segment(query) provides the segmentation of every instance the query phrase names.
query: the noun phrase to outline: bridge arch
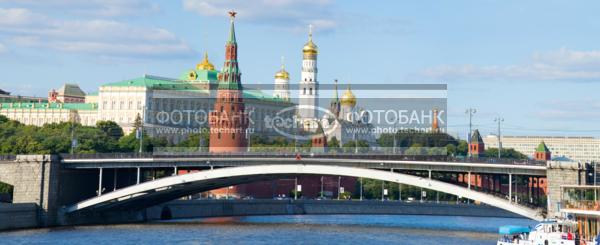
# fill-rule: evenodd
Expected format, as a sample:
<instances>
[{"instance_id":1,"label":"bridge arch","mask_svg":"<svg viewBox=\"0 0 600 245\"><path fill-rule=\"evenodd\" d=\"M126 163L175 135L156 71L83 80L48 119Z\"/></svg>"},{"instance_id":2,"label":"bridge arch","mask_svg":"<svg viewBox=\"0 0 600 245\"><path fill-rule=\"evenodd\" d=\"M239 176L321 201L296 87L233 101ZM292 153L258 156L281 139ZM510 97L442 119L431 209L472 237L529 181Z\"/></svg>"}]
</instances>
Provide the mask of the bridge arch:
<instances>
[{"instance_id":1,"label":"bridge arch","mask_svg":"<svg viewBox=\"0 0 600 245\"><path fill-rule=\"evenodd\" d=\"M505 199L459 186L432 179L388 171L353 167L310 164L279 164L277 165L259 165L223 168L163 178L120 189L106 194L83 201L65 208L65 213L71 213L86 210L118 209L129 208L144 208L194 193L215 189L223 187L284 176L303 175L333 175L374 179L415 186L438 191L470 199L512 212L534 220L542 220L541 211L512 203Z\"/></svg>"}]
</instances>

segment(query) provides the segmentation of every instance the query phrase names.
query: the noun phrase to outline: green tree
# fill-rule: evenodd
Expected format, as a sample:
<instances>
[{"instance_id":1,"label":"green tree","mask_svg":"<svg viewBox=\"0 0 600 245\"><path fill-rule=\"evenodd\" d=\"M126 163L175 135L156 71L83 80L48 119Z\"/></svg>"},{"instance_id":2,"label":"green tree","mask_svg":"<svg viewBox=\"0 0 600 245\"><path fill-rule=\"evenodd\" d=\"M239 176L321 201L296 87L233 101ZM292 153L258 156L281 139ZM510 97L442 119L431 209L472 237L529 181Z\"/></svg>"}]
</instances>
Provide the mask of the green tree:
<instances>
[{"instance_id":1,"label":"green tree","mask_svg":"<svg viewBox=\"0 0 600 245\"><path fill-rule=\"evenodd\" d=\"M412 145L411 144L410 148L405 151L405 154L408 155L412 155L416 156L421 155L425 155L427 152L424 147L420 144L418 143L416 143Z\"/></svg>"},{"instance_id":2,"label":"green tree","mask_svg":"<svg viewBox=\"0 0 600 245\"><path fill-rule=\"evenodd\" d=\"M5 183L0 182L0 193L7 193L12 195L13 191L13 186L9 185Z\"/></svg>"},{"instance_id":3,"label":"green tree","mask_svg":"<svg viewBox=\"0 0 600 245\"><path fill-rule=\"evenodd\" d=\"M72 135L77 139L78 143L74 150L75 153L118 152L132 152L138 150L139 146L134 134L122 136L122 130L116 123L103 121L99 122L96 127L84 126L80 124L67 122L46 124L40 127L28 125L24 125L16 121L10 120L2 116L0 119L0 154L53 154L70 152ZM166 139L149 137L146 135L144 146L145 150L150 150L154 147L163 146L167 146Z\"/></svg>"},{"instance_id":4,"label":"green tree","mask_svg":"<svg viewBox=\"0 0 600 245\"><path fill-rule=\"evenodd\" d=\"M141 128L143 127L143 123L140 115L139 112L134 120L134 121L133 125L136 130Z\"/></svg>"},{"instance_id":5,"label":"green tree","mask_svg":"<svg viewBox=\"0 0 600 245\"><path fill-rule=\"evenodd\" d=\"M358 148L358 152L361 153L365 153L369 151L369 145L367 141L363 140L358 140L357 142L355 141L349 141L343 144L343 151L346 152L351 153L356 151L356 148Z\"/></svg>"},{"instance_id":6,"label":"green tree","mask_svg":"<svg viewBox=\"0 0 600 245\"><path fill-rule=\"evenodd\" d=\"M511 148L503 148L501 154L501 158L518 159L528 159L529 157ZM489 157L493 158L498 156L498 148L488 148L486 149L485 150L485 154L488 158Z\"/></svg>"},{"instance_id":7,"label":"green tree","mask_svg":"<svg viewBox=\"0 0 600 245\"><path fill-rule=\"evenodd\" d=\"M125 135L122 129L118 124L113 121L99 121L96 123L96 127L103 132L108 136L116 140L117 140Z\"/></svg>"},{"instance_id":8,"label":"green tree","mask_svg":"<svg viewBox=\"0 0 600 245\"><path fill-rule=\"evenodd\" d=\"M208 130L202 130L201 133L197 133L189 135L186 139L182 141L175 145L177 147L197 148L198 150L201 146L204 150L209 148L210 135Z\"/></svg>"},{"instance_id":9,"label":"green tree","mask_svg":"<svg viewBox=\"0 0 600 245\"><path fill-rule=\"evenodd\" d=\"M328 151L331 152L339 152L343 149L340 148L340 141L336 138L338 137L334 136L327 142Z\"/></svg>"},{"instance_id":10,"label":"green tree","mask_svg":"<svg viewBox=\"0 0 600 245\"><path fill-rule=\"evenodd\" d=\"M466 141L462 140L460 140L460 141L456 148L456 155L459 156L467 156L468 154L468 143Z\"/></svg>"}]
</instances>

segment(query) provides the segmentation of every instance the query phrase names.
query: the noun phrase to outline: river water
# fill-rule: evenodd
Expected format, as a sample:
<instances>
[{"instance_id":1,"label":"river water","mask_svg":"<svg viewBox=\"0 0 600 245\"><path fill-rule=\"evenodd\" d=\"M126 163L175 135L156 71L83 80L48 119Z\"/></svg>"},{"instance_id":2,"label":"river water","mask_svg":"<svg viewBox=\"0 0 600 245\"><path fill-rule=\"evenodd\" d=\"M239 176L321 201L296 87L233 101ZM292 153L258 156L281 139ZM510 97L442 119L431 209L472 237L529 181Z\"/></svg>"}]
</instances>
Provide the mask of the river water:
<instances>
[{"instance_id":1,"label":"river water","mask_svg":"<svg viewBox=\"0 0 600 245\"><path fill-rule=\"evenodd\" d=\"M535 225L534 221L524 219L445 216L379 215L300 215L298 216L263 216L241 217L211 218L167 221L139 224L96 226L82 226L0 232L0 244L170 244L337 244L416 244L420 245L437 244L496 244L498 226L504 225Z\"/></svg>"}]
</instances>

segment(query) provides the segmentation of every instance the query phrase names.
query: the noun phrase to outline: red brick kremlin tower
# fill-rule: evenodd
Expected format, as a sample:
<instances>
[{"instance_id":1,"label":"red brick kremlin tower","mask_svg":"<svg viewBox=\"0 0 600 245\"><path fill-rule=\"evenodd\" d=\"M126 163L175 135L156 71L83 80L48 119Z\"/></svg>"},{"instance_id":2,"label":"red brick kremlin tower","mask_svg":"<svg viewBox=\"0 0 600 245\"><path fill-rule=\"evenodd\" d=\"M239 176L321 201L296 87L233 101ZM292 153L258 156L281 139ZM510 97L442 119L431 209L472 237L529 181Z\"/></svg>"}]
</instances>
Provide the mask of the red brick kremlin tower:
<instances>
[{"instance_id":1,"label":"red brick kremlin tower","mask_svg":"<svg viewBox=\"0 0 600 245\"><path fill-rule=\"evenodd\" d=\"M471 137L471 139L469 143L469 152L471 156L472 157L476 158L480 156L484 153L485 149L485 146L482 138L478 130L476 129L475 129Z\"/></svg>"},{"instance_id":2,"label":"red brick kremlin tower","mask_svg":"<svg viewBox=\"0 0 600 245\"><path fill-rule=\"evenodd\" d=\"M543 140L538 146L536 149L534 156L534 159L540 161L546 161L551 160L551 152Z\"/></svg>"},{"instance_id":3,"label":"red brick kremlin tower","mask_svg":"<svg viewBox=\"0 0 600 245\"><path fill-rule=\"evenodd\" d=\"M246 130L248 126L248 116L246 112L243 97L243 91L241 83L241 73L238 67L237 54L237 45L235 35L234 22L236 11L229 12L230 18L230 29L229 38L225 46L226 52L224 65L222 70L218 77L218 84L216 97L214 105L214 109L210 114L209 118L210 130L210 144L209 151L216 153L244 152L247 146Z\"/></svg>"}]
</instances>

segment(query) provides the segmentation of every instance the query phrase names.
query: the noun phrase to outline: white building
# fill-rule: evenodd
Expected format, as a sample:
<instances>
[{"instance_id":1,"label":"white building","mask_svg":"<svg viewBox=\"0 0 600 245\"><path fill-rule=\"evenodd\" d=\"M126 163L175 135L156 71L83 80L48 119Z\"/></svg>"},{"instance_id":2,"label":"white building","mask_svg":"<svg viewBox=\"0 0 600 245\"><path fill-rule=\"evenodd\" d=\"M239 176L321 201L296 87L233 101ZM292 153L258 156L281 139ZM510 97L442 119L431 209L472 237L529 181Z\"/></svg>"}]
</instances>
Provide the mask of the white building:
<instances>
[{"instance_id":1,"label":"white building","mask_svg":"<svg viewBox=\"0 0 600 245\"><path fill-rule=\"evenodd\" d=\"M552 158L565 157L575 161L580 161L584 162L593 161L600 162L600 139L592 137L572 137L550 136L501 136L502 148L512 148L528 156L532 157L538 145L543 141L550 150L552 154ZM488 135L483 139L486 147L498 148L498 137L495 135Z\"/></svg>"},{"instance_id":2,"label":"white building","mask_svg":"<svg viewBox=\"0 0 600 245\"><path fill-rule=\"evenodd\" d=\"M200 128L208 128L207 115L213 108L214 96L210 93L216 89L218 71L214 67L205 55L204 60L193 69L188 70L178 79L144 75L143 77L105 84L100 86L98 92L85 96L85 103L45 102L34 102L28 103L22 102L0 103L0 114L24 124L40 126L46 124L72 121L88 126L94 126L97 121L113 121L120 125L126 134L133 131L135 119L139 116L143 121L145 132L151 135L165 138L172 142L177 142ZM264 118L268 116L272 117L283 109L295 105L286 100L252 89L244 89L244 100L252 123L250 127L253 132L257 132L274 135L274 129L265 126Z\"/></svg>"}]
</instances>

